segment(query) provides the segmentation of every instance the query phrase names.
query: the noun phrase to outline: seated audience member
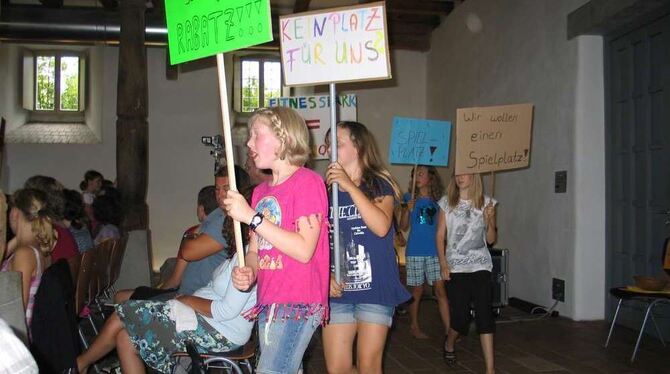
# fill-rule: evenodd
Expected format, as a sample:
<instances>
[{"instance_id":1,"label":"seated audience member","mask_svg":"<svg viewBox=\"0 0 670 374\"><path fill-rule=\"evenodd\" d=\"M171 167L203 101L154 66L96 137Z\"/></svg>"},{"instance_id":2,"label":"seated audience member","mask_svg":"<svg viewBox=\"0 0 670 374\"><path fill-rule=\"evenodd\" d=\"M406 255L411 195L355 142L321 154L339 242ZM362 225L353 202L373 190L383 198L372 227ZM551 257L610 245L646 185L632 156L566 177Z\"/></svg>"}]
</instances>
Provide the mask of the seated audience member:
<instances>
[{"instance_id":1,"label":"seated audience member","mask_svg":"<svg viewBox=\"0 0 670 374\"><path fill-rule=\"evenodd\" d=\"M84 175L84 180L81 181L79 186L82 192L82 198L84 210L88 218L88 221L92 223L95 221L94 219L92 206L93 202L99 193L104 179L102 174L95 170L88 170Z\"/></svg>"},{"instance_id":2,"label":"seated audience member","mask_svg":"<svg viewBox=\"0 0 670 374\"><path fill-rule=\"evenodd\" d=\"M137 299L168 300L175 297L177 290L182 281L183 275L188 263L185 259L177 258L174 268L170 276L161 284L157 288L145 287L139 287L135 289L121 290L117 292L114 299L117 304L130 299ZM202 223L207 217L211 213L218 207L216 197L214 185L210 185L202 188L198 193L196 213L199 222ZM200 231L201 224L190 227L184 233L181 240L180 247L187 239L195 237Z\"/></svg>"},{"instance_id":3,"label":"seated audience member","mask_svg":"<svg viewBox=\"0 0 670 374\"><path fill-rule=\"evenodd\" d=\"M44 270L51 264L53 247L56 240L55 233L49 213L46 194L36 189L22 189L15 192L12 197L13 203L10 213L9 225L16 236L7 245L7 258L2 264L2 271L16 271L21 273L23 295L23 303L26 314L26 324L30 332L34 301Z\"/></svg>"},{"instance_id":4,"label":"seated audience member","mask_svg":"<svg viewBox=\"0 0 670 374\"><path fill-rule=\"evenodd\" d=\"M84 211L84 206L82 202L82 198L80 193L74 190L64 189L65 202L65 206L63 223L73 236L80 254L90 249L94 246L93 240L86 224L86 217Z\"/></svg>"},{"instance_id":5,"label":"seated audience member","mask_svg":"<svg viewBox=\"0 0 670 374\"><path fill-rule=\"evenodd\" d=\"M231 237L232 219L226 217L225 238L230 245L226 260L216 268L208 285L196 291L192 296L180 295L175 299L166 302L131 300L117 306L116 311L107 321L100 333L89 349L76 359L79 372L85 373L87 368L116 347L119 358L122 372L133 373L145 372L144 364L160 372L167 373L172 372L174 362L171 356L174 352L186 350L185 343L188 339L194 343L198 352L224 352L237 349L244 345L250 338L254 322L246 320L241 313L256 305L256 286L248 292L238 291L232 284L232 270L238 264L235 254L235 240ZM185 328L182 323L184 314L190 322ZM243 238L248 238L247 227L243 224ZM151 314L151 318L144 317Z\"/></svg>"},{"instance_id":6,"label":"seated audience member","mask_svg":"<svg viewBox=\"0 0 670 374\"><path fill-rule=\"evenodd\" d=\"M210 213L202 224L199 234L192 238L185 240L179 251L178 257L190 262L184 272L183 280L178 291L181 294L191 294L198 288L196 284L206 284L211 280L212 272L222 261L226 255L221 251L229 245L222 234L222 228L225 215L222 209L225 198L230 187L227 168L222 166L216 173L215 178L216 199L219 207ZM249 184L249 175L241 168L235 165L235 175L238 189L246 188Z\"/></svg>"},{"instance_id":7,"label":"seated audience member","mask_svg":"<svg viewBox=\"0 0 670 374\"><path fill-rule=\"evenodd\" d=\"M97 197L93 203L93 210L94 216L99 225L97 233L94 240L94 244L97 245L106 240L115 239L120 239L120 232L118 226L120 223L121 218L119 201L109 195L105 194Z\"/></svg>"},{"instance_id":8,"label":"seated audience member","mask_svg":"<svg viewBox=\"0 0 670 374\"><path fill-rule=\"evenodd\" d=\"M184 295L191 295L196 290L209 283L212 278L213 271L224 261L227 256L226 250L228 246L227 240L223 237L222 230L224 215L222 208L229 186L227 168L221 167L215 176L215 199L218 207L206 216L196 234L183 238L177 257L178 264L185 265L182 271L176 267L175 272L181 271L181 278L178 284L176 276L164 284L163 288L179 286L176 293ZM242 168L235 166L237 185L243 188L249 185L249 176ZM137 294L132 296L133 299L141 299L153 296L150 290L148 295ZM128 294L121 294L114 298L117 303L127 298ZM171 295L167 294L156 297L162 300ZM173 272L173 276L178 275Z\"/></svg>"},{"instance_id":9,"label":"seated audience member","mask_svg":"<svg viewBox=\"0 0 670 374\"><path fill-rule=\"evenodd\" d=\"M93 202L101 189L104 178L102 174L97 171L93 170L88 170L84 176L84 180L80 184L80 188L82 191L82 198L84 205L92 206Z\"/></svg>"},{"instance_id":10,"label":"seated audience member","mask_svg":"<svg viewBox=\"0 0 670 374\"><path fill-rule=\"evenodd\" d=\"M76 243L74 238L68 229L62 224L65 202L63 191L63 185L54 178L48 176L36 175L28 179L24 184L24 188L36 189L46 193L47 202L47 211L50 215L52 223L57 235L56 243L51 256L52 261L55 262L62 258L66 259L76 255L78 252Z\"/></svg>"}]
</instances>

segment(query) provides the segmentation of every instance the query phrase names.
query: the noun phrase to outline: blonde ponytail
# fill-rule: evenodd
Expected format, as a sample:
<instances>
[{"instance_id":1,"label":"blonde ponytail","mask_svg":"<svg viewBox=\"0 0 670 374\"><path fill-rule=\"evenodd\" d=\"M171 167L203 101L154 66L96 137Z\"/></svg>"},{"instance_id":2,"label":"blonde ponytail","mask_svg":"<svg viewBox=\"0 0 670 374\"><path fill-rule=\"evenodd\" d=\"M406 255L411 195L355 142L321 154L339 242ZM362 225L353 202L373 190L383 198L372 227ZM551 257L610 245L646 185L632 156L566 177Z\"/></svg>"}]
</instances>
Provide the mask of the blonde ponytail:
<instances>
[{"instance_id":1,"label":"blonde ponytail","mask_svg":"<svg viewBox=\"0 0 670 374\"><path fill-rule=\"evenodd\" d=\"M57 238L55 232L51 218L46 213L43 209L38 212L35 218L31 220L31 228L41 252L45 254L50 254L53 250Z\"/></svg>"},{"instance_id":2,"label":"blonde ponytail","mask_svg":"<svg viewBox=\"0 0 670 374\"><path fill-rule=\"evenodd\" d=\"M13 194L12 199L15 207L20 210L24 217L31 225L31 231L40 250L45 254L51 254L56 240L56 236L52 220L47 207L47 195L42 191L28 188L18 190Z\"/></svg>"}]
</instances>

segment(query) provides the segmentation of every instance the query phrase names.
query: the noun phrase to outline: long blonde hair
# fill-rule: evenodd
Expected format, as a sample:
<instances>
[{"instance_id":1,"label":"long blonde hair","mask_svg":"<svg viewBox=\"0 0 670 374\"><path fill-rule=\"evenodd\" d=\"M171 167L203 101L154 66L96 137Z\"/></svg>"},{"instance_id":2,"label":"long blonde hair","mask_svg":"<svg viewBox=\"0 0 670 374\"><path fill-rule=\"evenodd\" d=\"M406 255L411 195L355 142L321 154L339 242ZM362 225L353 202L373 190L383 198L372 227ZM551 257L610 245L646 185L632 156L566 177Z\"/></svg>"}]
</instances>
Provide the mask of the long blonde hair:
<instances>
[{"instance_id":1,"label":"long blonde hair","mask_svg":"<svg viewBox=\"0 0 670 374\"><path fill-rule=\"evenodd\" d=\"M400 199L400 189L398 184L393 177L384 163L378 149L375 139L369 131L363 124L353 121L345 121L337 123L339 128L348 129L350 133L350 138L355 148L357 149L362 172L361 181L362 191L371 201L381 196L381 186L378 179L384 180L389 183L393 189L395 201Z\"/></svg>"},{"instance_id":2,"label":"long blonde hair","mask_svg":"<svg viewBox=\"0 0 670 374\"><path fill-rule=\"evenodd\" d=\"M481 209L484 205L484 196L482 179L480 173L472 174L472 182L468 190L468 200L472 201L472 205L477 209ZM456 176L453 172L447 190L447 195L449 208L452 209L458 205L460 198L460 191L456 182Z\"/></svg>"},{"instance_id":3,"label":"long blonde hair","mask_svg":"<svg viewBox=\"0 0 670 374\"><path fill-rule=\"evenodd\" d=\"M298 112L290 108L284 107L272 107L270 108L261 108L257 109L249 120L247 125L251 126L257 119L262 118L267 121L268 126L274 133L280 141L281 145L277 155L280 159L287 159L291 165L298 166L302 166L309 160L311 151L309 143L310 136L305 122Z\"/></svg>"},{"instance_id":4,"label":"long blonde hair","mask_svg":"<svg viewBox=\"0 0 670 374\"><path fill-rule=\"evenodd\" d=\"M28 188L18 190L13 194L12 198L13 206L19 210L24 217L31 225L31 230L35 238L40 251L45 254L50 254L53 250L54 244L56 240L56 236L51 217L51 213L47 209L47 196L43 191Z\"/></svg>"}]
</instances>

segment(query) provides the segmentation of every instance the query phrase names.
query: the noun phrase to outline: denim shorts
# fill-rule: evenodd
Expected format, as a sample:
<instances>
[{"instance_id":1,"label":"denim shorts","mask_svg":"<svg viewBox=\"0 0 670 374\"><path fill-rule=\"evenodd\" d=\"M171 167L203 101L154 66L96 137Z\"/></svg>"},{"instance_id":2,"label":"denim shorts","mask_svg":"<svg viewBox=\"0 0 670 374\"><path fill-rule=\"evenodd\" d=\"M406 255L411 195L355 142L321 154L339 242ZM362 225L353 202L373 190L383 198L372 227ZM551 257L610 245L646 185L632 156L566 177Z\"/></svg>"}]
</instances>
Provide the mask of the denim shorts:
<instances>
[{"instance_id":1,"label":"denim shorts","mask_svg":"<svg viewBox=\"0 0 670 374\"><path fill-rule=\"evenodd\" d=\"M272 308L261 312L258 317L259 327L260 356L255 373L263 374L296 373L301 366L303 355L315 331L322 322L324 310L305 317L303 313L293 311L284 318L277 316Z\"/></svg>"},{"instance_id":2,"label":"denim shorts","mask_svg":"<svg viewBox=\"0 0 670 374\"><path fill-rule=\"evenodd\" d=\"M390 327L392 323L395 307L377 304L351 304L337 303L330 301L330 319L329 324L344 324L360 322L364 322L384 325Z\"/></svg>"}]
</instances>

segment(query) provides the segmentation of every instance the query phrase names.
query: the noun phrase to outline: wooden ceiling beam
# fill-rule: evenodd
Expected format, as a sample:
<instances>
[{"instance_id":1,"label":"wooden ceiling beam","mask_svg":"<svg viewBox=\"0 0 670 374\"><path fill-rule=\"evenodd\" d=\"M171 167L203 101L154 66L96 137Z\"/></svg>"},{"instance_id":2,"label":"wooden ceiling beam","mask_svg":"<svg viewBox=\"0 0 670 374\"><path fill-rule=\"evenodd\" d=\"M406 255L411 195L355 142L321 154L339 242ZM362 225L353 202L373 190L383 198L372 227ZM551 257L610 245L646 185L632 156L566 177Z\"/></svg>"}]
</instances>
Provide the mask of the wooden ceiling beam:
<instances>
[{"instance_id":1,"label":"wooden ceiling beam","mask_svg":"<svg viewBox=\"0 0 670 374\"><path fill-rule=\"evenodd\" d=\"M388 29L391 34L399 34L422 35L429 35L436 27L429 24L415 23L409 23L398 21L391 21L388 25Z\"/></svg>"},{"instance_id":2,"label":"wooden ceiling beam","mask_svg":"<svg viewBox=\"0 0 670 374\"><path fill-rule=\"evenodd\" d=\"M99 0L99 1L104 8L108 10L111 10L118 9L118 4L119 6L118 0Z\"/></svg>"},{"instance_id":3,"label":"wooden ceiling beam","mask_svg":"<svg viewBox=\"0 0 670 374\"><path fill-rule=\"evenodd\" d=\"M40 0L40 3L45 6L47 7L54 8L59 8L63 7L63 0Z\"/></svg>"},{"instance_id":4,"label":"wooden ceiling beam","mask_svg":"<svg viewBox=\"0 0 670 374\"><path fill-rule=\"evenodd\" d=\"M436 15L415 14L407 13L387 13L387 21L392 22L397 21L407 23L418 23L428 25L435 27L439 26L441 22L440 16Z\"/></svg>"},{"instance_id":5,"label":"wooden ceiling beam","mask_svg":"<svg viewBox=\"0 0 670 374\"><path fill-rule=\"evenodd\" d=\"M446 16L453 10L454 6L453 2L430 0L387 0L386 5L387 13L404 13L417 14L438 15Z\"/></svg>"},{"instance_id":6,"label":"wooden ceiling beam","mask_svg":"<svg viewBox=\"0 0 670 374\"><path fill-rule=\"evenodd\" d=\"M305 12L310 9L309 8L309 7L311 0L295 0L293 11L293 13L298 13Z\"/></svg>"},{"instance_id":7,"label":"wooden ceiling beam","mask_svg":"<svg viewBox=\"0 0 670 374\"><path fill-rule=\"evenodd\" d=\"M390 49L398 49L418 51L425 52L430 50L430 35L418 35L396 34L390 34L389 39Z\"/></svg>"}]
</instances>

